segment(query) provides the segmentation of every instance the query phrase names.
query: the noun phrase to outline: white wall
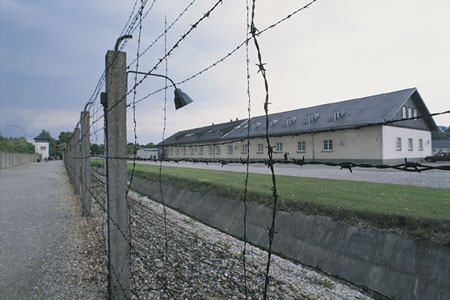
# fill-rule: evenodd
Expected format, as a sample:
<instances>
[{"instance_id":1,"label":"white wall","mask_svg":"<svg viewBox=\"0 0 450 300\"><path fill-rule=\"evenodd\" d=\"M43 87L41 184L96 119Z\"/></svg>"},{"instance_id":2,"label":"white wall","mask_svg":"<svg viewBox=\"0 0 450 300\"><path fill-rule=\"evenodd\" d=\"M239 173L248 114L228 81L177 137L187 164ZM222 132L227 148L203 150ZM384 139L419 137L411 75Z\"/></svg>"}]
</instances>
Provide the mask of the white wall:
<instances>
[{"instance_id":1,"label":"white wall","mask_svg":"<svg viewBox=\"0 0 450 300\"><path fill-rule=\"evenodd\" d=\"M430 156L432 152L431 139L431 132L429 131L389 126L383 126L383 160L400 160L405 158L417 160L422 160L425 156ZM402 145L401 150L397 149L396 144L397 138L401 138ZM413 148L411 151L408 146L408 139L412 139L413 143ZM423 150L419 150L419 139L422 139L423 143Z\"/></svg>"},{"instance_id":2,"label":"white wall","mask_svg":"<svg viewBox=\"0 0 450 300\"><path fill-rule=\"evenodd\" d=\"M136 155L138 158L149 159L151 155L154 158L158 159L158 149L139 149L136 154Z\"/></svg>"},{"instance_id":3,"label":"white wall","mask_svg":"<svg viewBox=\"0 0 450 300\"><path fill-rule=\"evenodd\" d=\"M43 159L49 158L49 143L47 142L36 142L34 143L35 149L35 153L36 153L42 156L40 157Z\"/></svg>"},{"instance_id":4,"label":"white wall","mask_svg":"<svg viewBox=\"0 0 450 300\"><path fill-rule=\"evenodd\" d=\"M274 150L274 159L282 159L285 153L289 153L289 157L300 159L303 157L306 159L329 160L382 160L382 135L380 126L357 129L351 129L293 136L271 137L270 142ZM178 147L168 147L167 157L175 159L189 158L204 159L233 159L246 158L247 154L242 152L242 145L247 144L247 141L231 141L226 144L217 144L213 154L209 150L209 145L203 145L203 155L200 151L200 144L191 146L187 145L184 153L184 146ZM267 144L264 137L250 139L250 159L267 159ZM331 151L324 150L324 140L332 140L333 148ZM305 151L298 151L298 142L305 141ZM276 147L277 143L282 143L282 151L277 151ZM263 152L258 151L258 144L262 144ZM231 155L227 149L230 144L233 150ZM217 147L220 147L220 152L217 151Z\"/></svg>"}]
</instances>

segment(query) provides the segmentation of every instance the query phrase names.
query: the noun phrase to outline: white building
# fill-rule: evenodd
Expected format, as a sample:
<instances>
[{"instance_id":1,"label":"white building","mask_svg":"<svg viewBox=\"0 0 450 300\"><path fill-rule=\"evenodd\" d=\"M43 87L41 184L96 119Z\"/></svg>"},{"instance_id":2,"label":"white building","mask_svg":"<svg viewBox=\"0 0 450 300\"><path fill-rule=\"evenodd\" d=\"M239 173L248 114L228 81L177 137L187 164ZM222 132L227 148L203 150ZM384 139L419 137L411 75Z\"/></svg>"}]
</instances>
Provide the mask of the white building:
<instances>
[{"instance_id":1,"label":"white building","mask_svg":"<svg viewBox=\"0 0 450 300\"><path fill-rule=\"evenodd\" d=\"M146 159L158 159L159 155L158 150L159 152L158 148L142 148L137 151L136 156L137 158Z\"/></svg>"},{"instance_id":2,"label":"white building","mask_svg":"<svg viewBox=\"0 0 450 300\"><path fill-rule=\"evenodd\" d=\"M40 134L40 135L34 138L35 153L39 154L41 160L44 160L49 158L49 143L51 139L51 137L43 133Z\"/></svg>"},{"instance_id":3,"label":"white building","mask_svg":"<svg viewBox=\"0 0 450 300\"><path fill-rule=\"evenodd\" d=\"M308 160L380 163L391 163L404 162L405 157L410 161L421 161L432 153L431 142L431 131L436 129L436 124L431 117L421 118L388 124L385 122L406 118L411 118L430 114L416 87L399 91L279 113L269 114L269 133L275 159L283 159L287 154L289 158L304 158ZM267 159L266 126L266 116L257 116L250 119L212 125L178 132L164 141L164 154L167 159L198 159L215 160L246 159L249 150L251 159ZM250 129L250 148L247 150L247 130ZM162 141L157 147L162 147Z\"/></svg>"}]
</instances>

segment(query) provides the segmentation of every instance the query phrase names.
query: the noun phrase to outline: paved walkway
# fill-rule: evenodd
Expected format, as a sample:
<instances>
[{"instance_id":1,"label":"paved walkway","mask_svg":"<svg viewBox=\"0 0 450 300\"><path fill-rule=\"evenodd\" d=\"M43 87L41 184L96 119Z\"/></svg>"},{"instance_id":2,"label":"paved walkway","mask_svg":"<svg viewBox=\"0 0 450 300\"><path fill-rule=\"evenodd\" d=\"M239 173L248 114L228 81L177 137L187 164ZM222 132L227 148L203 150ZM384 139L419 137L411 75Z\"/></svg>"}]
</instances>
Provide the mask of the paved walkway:
<instances>
[{"instance_id":1,"label":"paved walkway","mask_svg":"<svg viewBox=\"0 0 450 300\"><path fill-rule=\"evenodd\" d=\"M70 191L70 187L62 161L54 161L46 163L36 163L0 171L0 299L14 300L19 299L29 299L35 297L39 290L39 280L47 275L47 266L60 258L60 254L66 251L66 244L68 239L67 224L78 214L70 203L73 203L73 195Z\"/></svg>"}]
</instances>

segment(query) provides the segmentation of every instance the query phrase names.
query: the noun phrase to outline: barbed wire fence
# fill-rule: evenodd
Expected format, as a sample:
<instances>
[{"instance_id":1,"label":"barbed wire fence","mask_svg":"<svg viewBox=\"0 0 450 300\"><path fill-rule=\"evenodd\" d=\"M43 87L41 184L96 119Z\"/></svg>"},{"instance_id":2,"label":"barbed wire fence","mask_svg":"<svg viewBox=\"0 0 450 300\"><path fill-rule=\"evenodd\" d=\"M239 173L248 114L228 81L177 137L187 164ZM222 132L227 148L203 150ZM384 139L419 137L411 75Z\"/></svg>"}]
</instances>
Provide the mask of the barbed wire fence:
<instances>
[{"instance_id":1,"label":"barbed wire fence","mask_svg":"<svg viewBox=\"0 0 450 300\"><path fill-rule=\"evenodd\" d=\"M360 168L394 169L399 171L418 172L433 170L450 171L450 166L438 166L407 161L396 165L320 161L301 158L275 158L271 140L275 135L269 134L269 81L258 38L263 34L308 8L318 0L313 0L260 31L255 26L256 0L246 0L247 28L246 39L213 63L183 80L176 83L167 81L168 59L189 35L193 31L219 7L223 0L216 1L171 47L167 49L167 33L197 1L192 0L169 25L165 22L164 31L141 52L141 38L143 31L143 21L155 5L156 0L146 9L149 0L136 0L130 14L113 51L108 51L105 68L83 110L64 154L64 163L76 195L80 196L81 213L86 219L102 255L101 260L106 278L108 299L202 299L207 296L219 299L230 297L249 299L268 299L276 296L270 293L270 285L283 291L290 291L294 287L281 285L279 281L271 275L272 245L276 231L276 220L278 195L274 168L275 164L310 165L324 165L349 170ZM257 58L257 69L264 83L265 95L264 107L266 123L265 136L268 159L253 159L250 155L250 124L247 125L247 137L221 142L190 144L194 147L215 146L244 143L248 146L244 159L202 159L185 157L178 159L164 157L165 145L167 89L194 79L222 63L245 45L246 49L248 116L248 124L251 119L250 69L249 42L254 42ZM163 193L162 172L163 162L177 162L235 164L246 165L246 177L243 186L243 226L242 231L243 247L239 255L233 254L223 245L202 241L197 232L186 229L188 221L169 219ZM255 265L247 260L247 208L249 168L250 164L264 164L271 170L273 203L271 224L267 231L267 259L265 265ZM156 158L138 159L137 154L137 131L136 105L163 90L165 94L161 157ZM159 190L161 197L161 206L152 203L132 191L137 159L159 163ZM137 89L162 63L165 63L165 85L137 100ZM139 74L145 75L138 81L140 60L163 36L165 43L165 52L150 70ZM104 131L105 149L102 166L91 165L90 139L97 141L99 131ZM133 109L134 153L131 158L127 152L126 123L126 108ZM356 125L347 129L358 129L376 125L387 125L409 120L415 120L450 113L446 112L385 121L376 124ZM122 51L136 30L138 34L136 55L130 63L126 63L126 53ZM133 65L135 69L134 84L130 90L127 86L127 74ZM297 299L309 299L308 295L299 291L295 291ZM132 161L130 176L128 170L128 160ZM127 96L132 94L132 102L127 104ZM100 96L102 105L97 105L96 101ZM105 86L106 93L101 92Z\"/></svg>"}]
</instances>

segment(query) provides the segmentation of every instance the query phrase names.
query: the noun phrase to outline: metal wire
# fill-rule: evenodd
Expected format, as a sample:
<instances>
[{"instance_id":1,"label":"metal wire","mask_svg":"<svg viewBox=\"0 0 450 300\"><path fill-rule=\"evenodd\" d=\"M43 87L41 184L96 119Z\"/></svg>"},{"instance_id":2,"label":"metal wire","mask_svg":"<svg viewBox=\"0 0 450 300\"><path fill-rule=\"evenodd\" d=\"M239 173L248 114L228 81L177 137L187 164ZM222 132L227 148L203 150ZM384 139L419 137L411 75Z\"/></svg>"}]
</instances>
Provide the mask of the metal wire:
<instances>
[{"instance_id":1,"label":"metal wire","mask_svg":"<svg viewBox=\"0 0 450 300\"><path fill-rule=\"evenodd\" d=\"M265 282L264 286L263 299L266 300L267 298L267 292L270 280L269 275L271 261L272 251L272 247L275 231L275 224L277 208L278 197L276 181L276 178L273 165L273 149L270 143L269 128L269 111L268 107L270 103L269 102L269 86L265 66L264 68L265 63L263 63L262 56L259 44L256 35L257 30L254 22L255 14L256 0L253 0L252 4L251 21L251 26L250 30L253 37L254 44L257 52L258 62L258 71L261 75L263 79L264 83L265 91L265 99L264 106L266 121L266 134L265 138L267 143L268 165L270 169L272 177L272 182L273 202L272 221L271 226L268 233L269 237L268 253L267 262ZM246 150L249 152L249 149Z\"/></svg>"}]
</instances>

